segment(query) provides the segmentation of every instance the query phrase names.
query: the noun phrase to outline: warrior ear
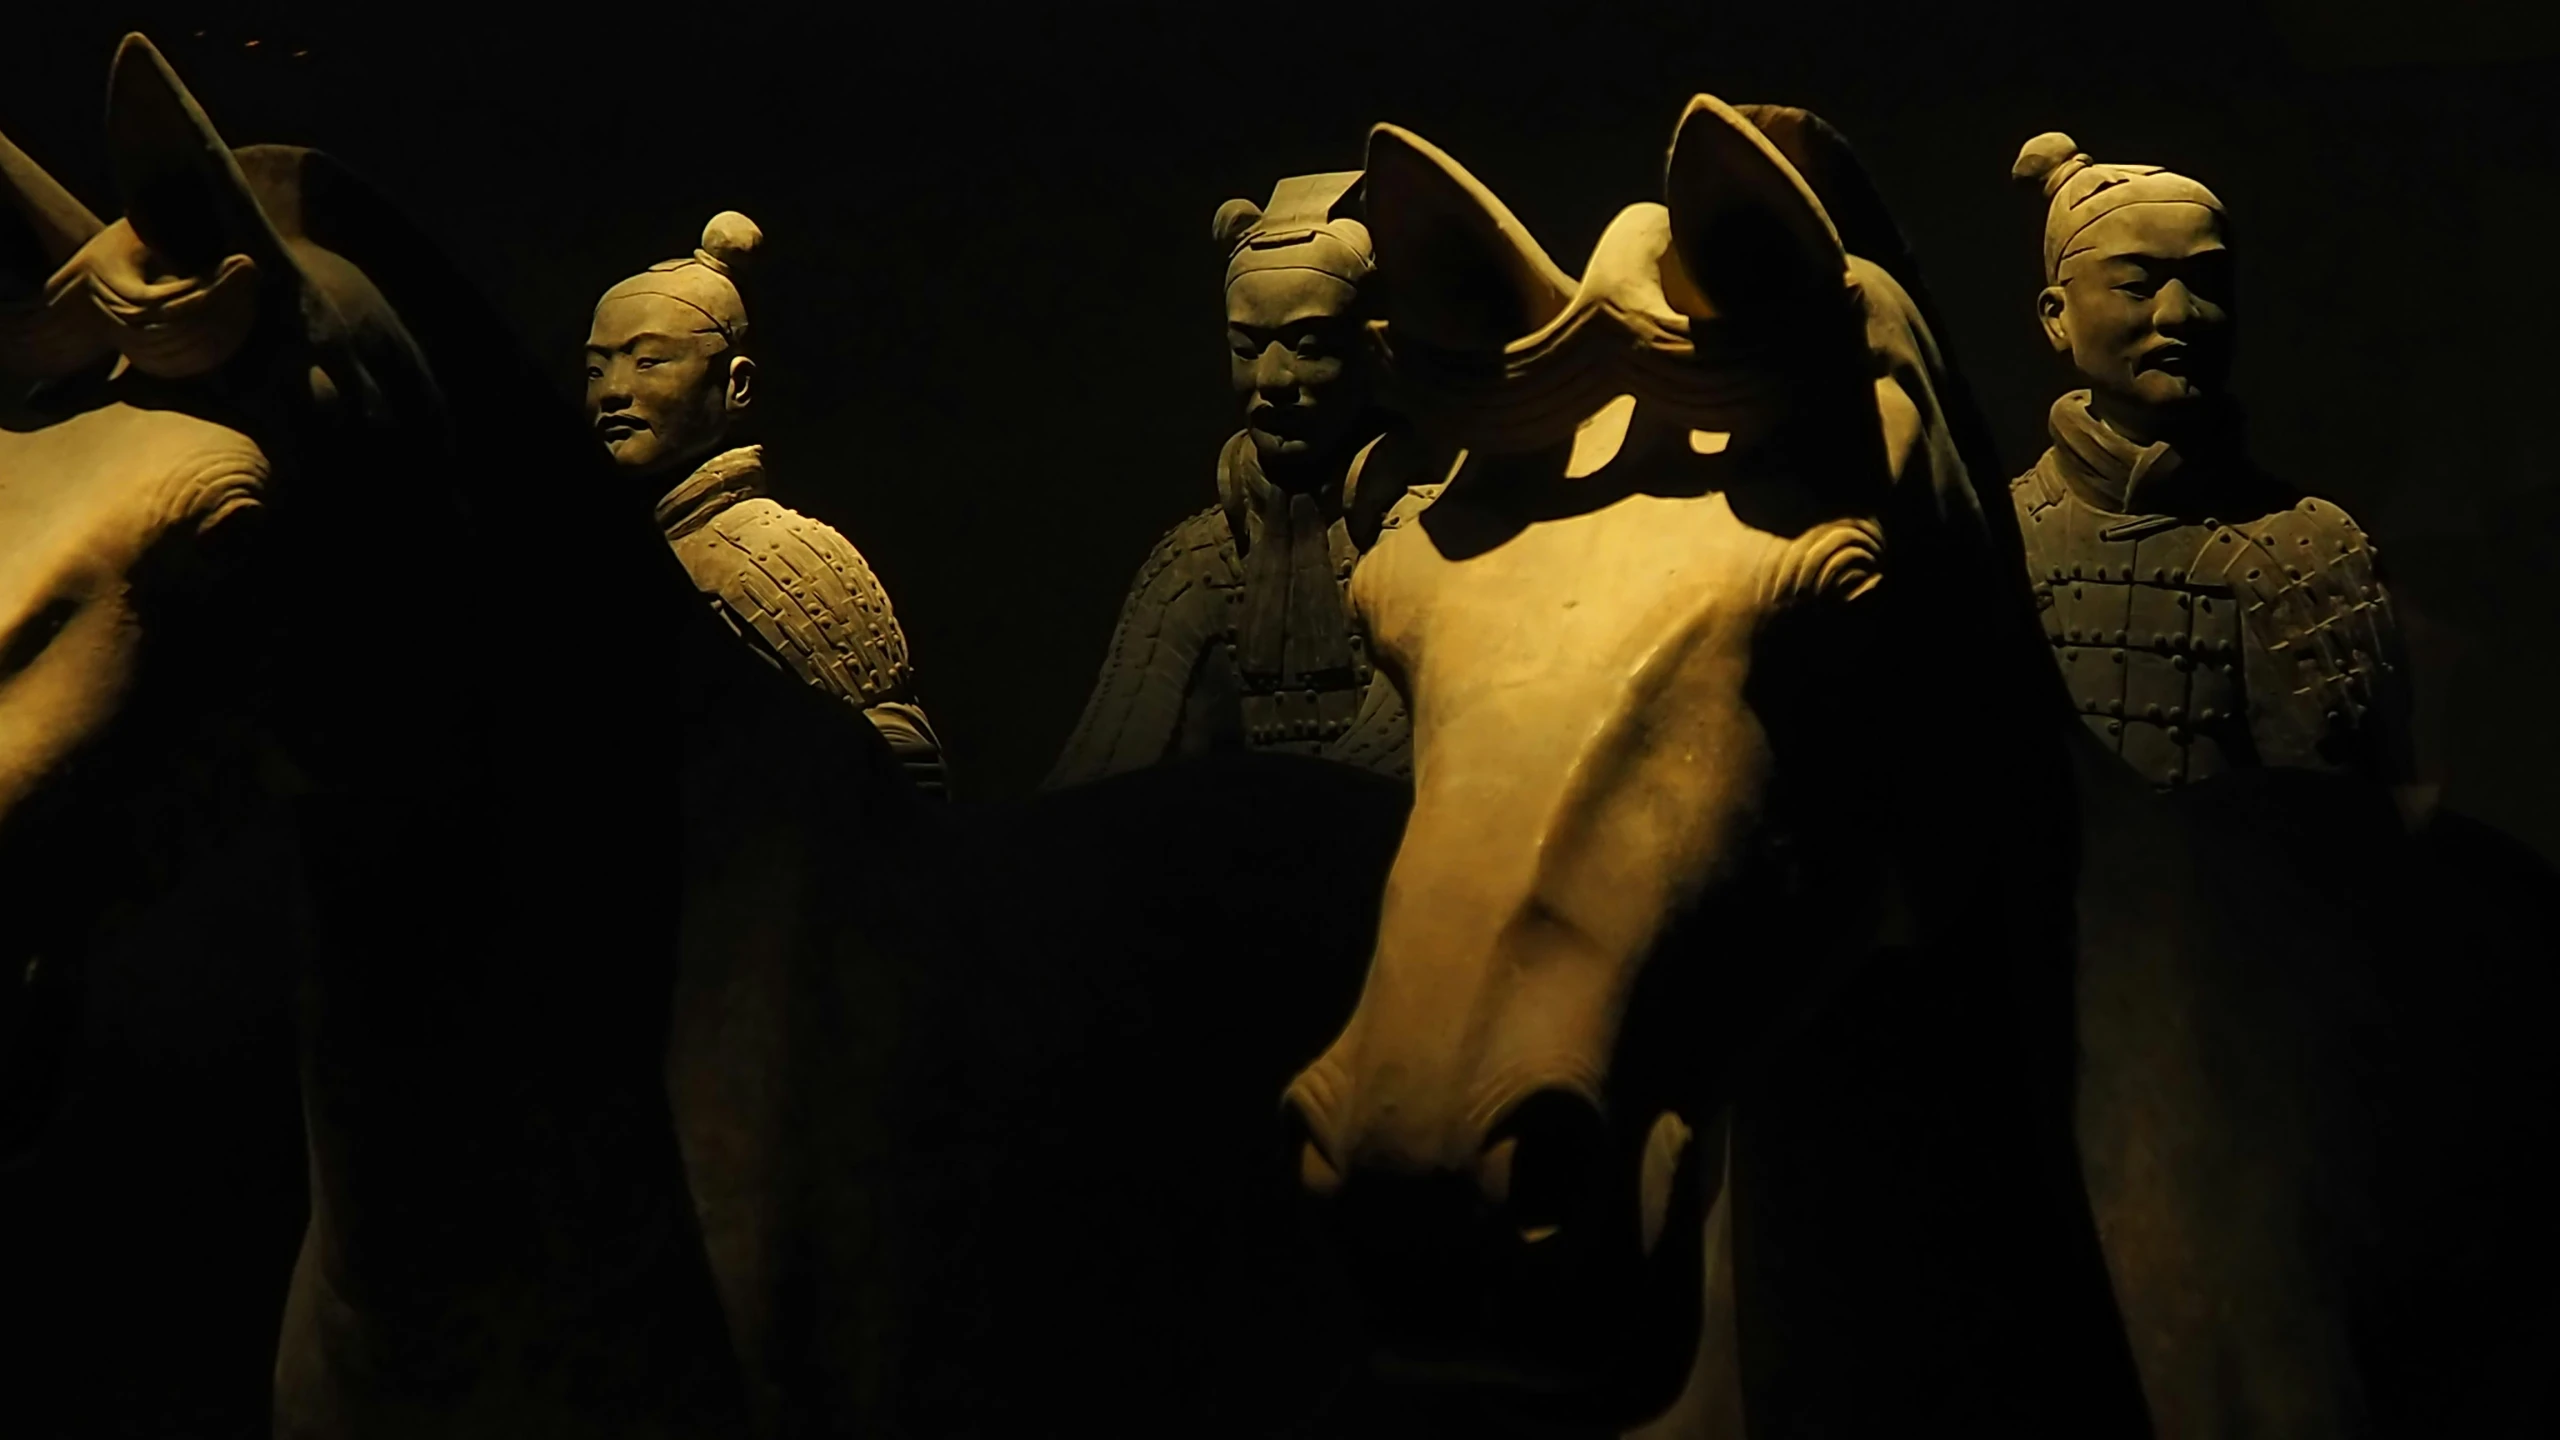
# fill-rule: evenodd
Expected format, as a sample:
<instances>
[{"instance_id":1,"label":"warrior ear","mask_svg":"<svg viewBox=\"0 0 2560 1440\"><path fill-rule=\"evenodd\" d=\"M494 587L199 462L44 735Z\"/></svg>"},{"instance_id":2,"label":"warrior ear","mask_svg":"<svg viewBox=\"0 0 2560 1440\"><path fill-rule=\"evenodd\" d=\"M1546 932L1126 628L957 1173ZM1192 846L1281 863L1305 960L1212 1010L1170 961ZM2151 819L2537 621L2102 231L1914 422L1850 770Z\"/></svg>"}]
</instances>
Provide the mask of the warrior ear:
<instances>
[{"instance_id":1,"label":"warrior ear","mask_svg":"<svg viewBox=\"0 0 2560 1440\"><path fill-rule=\"evenodd\" d=\"M1430 143L1394 125L1378 125L1371 133L1367 155L1365 209L1380 272L1389 279L1385 304L1390 344L1402 337L1459 353L1491 353L1545 325L1563 311L1575 292L1574 282L1551 260L1514 215L1473 176Z\"/></svg>"},{"instance_id":2,"label":"warrior ear","mask_svg":"<svg viewBox=\"0 0 2560 1440\"><path fill-rule=\"evenodd\" d=\"M103 228L102 222L11 141L0 134L0 195L22 223L0 232L0 265L19 261L21 249L34 272L26 277L32 285L41 285L48 274L64 263Z\"/></svg>"},{"instance_id":3,"label":"warrior ear","mask_svg":"<svg viewBox=\"0 0 2560 1440\"><path fill-rule=\"evenodd\" d=\"M111 166L132 229L146 245L168 259L210 270L230 255L246 254L261 262L283 261L283 248L231 150L162 55L140 34L128 34L117 51L109 82L108 137Z\"/></svg>"},{"instance_id":4,"label":"warrior ear","mask_svg":"<svg viewBox=\"0 0 2560 1440\"><path fill-rule=\"evenodd\" d=\"M1674 251L1686 276L1716 316L1760 328L1778 327L1811 314L1838 314L1848 275L1847 257L1830 218L1806 181L1752 122L1716 98L1700 94L1691 101L1676 132L1665 179Z\"/></svg>"}]
</instances>

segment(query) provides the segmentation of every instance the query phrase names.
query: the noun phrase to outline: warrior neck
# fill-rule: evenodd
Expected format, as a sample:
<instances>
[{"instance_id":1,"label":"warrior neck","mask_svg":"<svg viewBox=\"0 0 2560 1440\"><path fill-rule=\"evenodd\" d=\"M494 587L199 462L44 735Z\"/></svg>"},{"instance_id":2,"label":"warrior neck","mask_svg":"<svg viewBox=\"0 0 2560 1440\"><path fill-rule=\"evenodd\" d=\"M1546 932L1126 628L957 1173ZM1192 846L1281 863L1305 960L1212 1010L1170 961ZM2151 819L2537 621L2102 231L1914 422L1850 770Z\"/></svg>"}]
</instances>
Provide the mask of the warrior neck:
<instances>
[{"instance_id":1,"label":"warrior neck","mask_svg":"<svg viewBox=\"0 0 2560 1440\"><path fill-rule=\"evenodd\" d=\"M671 540L693 531L733 503L765 494L765 474L760 445L747 445L715 454L657 501L655 518Z\"/></svg>"},{"instance_id":2,"label":"warrior neck","mask_svg":"<svg viewBox=\"0 0 2560 1440\"><path fill-rule=\"evenodd\" d=\"M2150 424L2148 415L2138 421L2119 416L2119 408L2083 388L2060 397L2049 412L2049 430L2056 467L2066 484L2088 505L2117 514L2200 514L2223 503L2226 489L2257 489L2242 446L2237 412L2222 406L2169 436Z\"/></svg>"}]
</instances>

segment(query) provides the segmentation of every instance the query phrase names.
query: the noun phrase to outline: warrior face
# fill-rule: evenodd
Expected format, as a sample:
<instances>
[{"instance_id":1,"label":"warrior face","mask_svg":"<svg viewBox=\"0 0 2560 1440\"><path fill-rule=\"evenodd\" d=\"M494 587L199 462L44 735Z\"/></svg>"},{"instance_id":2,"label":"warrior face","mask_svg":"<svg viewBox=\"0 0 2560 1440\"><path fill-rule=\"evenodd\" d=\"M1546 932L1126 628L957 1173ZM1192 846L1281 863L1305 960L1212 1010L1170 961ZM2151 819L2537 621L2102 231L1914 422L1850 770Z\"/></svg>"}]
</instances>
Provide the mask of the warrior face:
<instances>
[{"instance_id":1,"label":"warrior face","mask_svg":"<svg viewBox=\"0 0 2560 1440\"><path fill-rule=\"evenodd\" d=\"M1226 291L1232 385L1244 402L1246 426L1267 472L1283 472L1336 454L1370 401L1371 378L1360 326L1354 313L1359 292L1347 281L1311 268L1275 268L1238 274Z\"/></svg>"},{"instance_id":2,"label":"warrior face","mask_svg":"<svg viewBox=\"0 0 2560 1440\"><path fill-rule=\"evenodd\" d=\"M2092 384L2111 422L2129 410L2156 420L2190 402L2225 392L2232 358L2234 295L2232 258L2221 216L2204 205L2180 201L2129 204L2095 221L2073 239L2072 252L2061 260L2061 281L2040 293L2038 311L2049 340Z\"/></svg>"},{"instance_id":3,"label":"warrior face","mask_svg":"<svg viewBox=\"0 0 2560 1440\"><path fill-rule=\"evenodd\" d=\"M587 346L585 406L589 422L618 465L638 476L659 477L696 461L716 448L751 400L754 361L733 352L727 340L701 312L672 297L655 293L610 297L596 309Z\"/></svg>"}]
</instances>

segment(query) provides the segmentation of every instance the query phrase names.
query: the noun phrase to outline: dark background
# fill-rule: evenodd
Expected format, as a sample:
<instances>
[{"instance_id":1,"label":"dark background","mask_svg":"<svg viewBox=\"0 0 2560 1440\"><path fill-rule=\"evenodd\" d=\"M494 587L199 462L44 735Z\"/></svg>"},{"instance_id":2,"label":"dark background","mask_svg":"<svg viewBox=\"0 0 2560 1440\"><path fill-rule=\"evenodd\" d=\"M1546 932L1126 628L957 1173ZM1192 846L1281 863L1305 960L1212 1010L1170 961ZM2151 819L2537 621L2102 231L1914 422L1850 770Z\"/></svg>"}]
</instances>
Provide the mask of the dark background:
<instances>
[{"instance_id":1,"label":"dark background","mask_svg":"<svg viewBox=\"0 0 2560 1440\"><path fill-rule=\"evenodd\" d=\"M1908 233L2012 470L2040 449L2044 406L2067 382L2031 324L2042 207L2004 179L2021 141L2060 127L2102 159L2169 164L2215 186L2241 223L2245 335L2240 379L2263 462L2375 530L2419 632L2424 744L2454 803L2560 856L2560 771L2545 753L2560 473L2545 447L2549 302L2540 249L2560 237L2560 7L2461 0L2153 6L1984 3L1883 7L1581 4L1539 6L1081 5L1066 13L976 5L595 7L264 8L85 5L0 21L0 128L110 216L98 121L115 37L139 26L163 46L231 141L317 144L370 174L442 238L505 311L572 392L586 315L601 289L650 261L686 253L713 211L743 209L769 236L754 312L765 362L764 425L783 498L842 527L890 586L965 794L995 798L1035 784L1077 716L1131 571L1164 528L1213 499L1212 455L1233 422L1221 355L1212 210L1292 172L1357 167L1367 124L1391 118L1440 143L1499 192L1569 270L1623 203L1654 197L1671 122L1690 93L1812 107L1858 144ZM529 513L513 538L528 551L526 635L576 664L576 631L612 604L580 593L571 538ZM1964 696L1905 696L1878 705L1953 705Z\"/></svg>"}]
</instances>

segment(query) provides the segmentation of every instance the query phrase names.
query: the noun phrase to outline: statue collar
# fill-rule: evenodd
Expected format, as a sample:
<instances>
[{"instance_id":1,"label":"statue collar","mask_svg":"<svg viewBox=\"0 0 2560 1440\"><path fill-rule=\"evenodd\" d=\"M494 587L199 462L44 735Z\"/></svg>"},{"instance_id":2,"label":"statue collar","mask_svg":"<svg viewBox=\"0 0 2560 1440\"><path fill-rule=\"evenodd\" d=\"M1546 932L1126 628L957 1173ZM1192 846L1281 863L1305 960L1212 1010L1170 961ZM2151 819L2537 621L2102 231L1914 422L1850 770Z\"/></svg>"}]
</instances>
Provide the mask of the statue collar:
<instances>
[{"instance_id":1,"label":"statue collar","mask_svg":"<svg viewBox=\"0 0 2560 1440\"><path fill-rule=\"evenodd\" d=\"M2255 499L2264 482L2247 462L2238 441L2236 415L2228 435L2205 451L2182 450L2163 440L2142 446L2108 428L2091 410L2091 391L2081 388L2059 398L2050 409L2049 428L2057 470L2067 487L2084 503L2102 511L2126 515L2201 515L2204 507L2229 514L2245 499Z\"/></svg>"},{"instance_id":2,"label":"statue collar","mask_svg":"<svg viewBox=\"0 0 2560 1440\"><path fill-rule=\"evenodd\" d=\"M1238 432L1223 449L1218 468L1222 507L1242 565L1242 608L1237 620L1237 662L1248 692L1268 694L1280 690L1343 688L1355 671L1348 640L1349 628L1330 532L1339 519L1339 481L1318 493L1286 491L1263 475L1249 432Z\"/></svg>"},{"instance_id":3,"label":"statue collar","mask_svg":"<svg viewBox=\"0 0 2560 1440\"><path fill-rule=\"evenodd\" d=\"M671 541L690 533L736 502L765 494L761 445L748 445L716 454L656 502L656 519Z\"/></svg>"}]
</instances>

